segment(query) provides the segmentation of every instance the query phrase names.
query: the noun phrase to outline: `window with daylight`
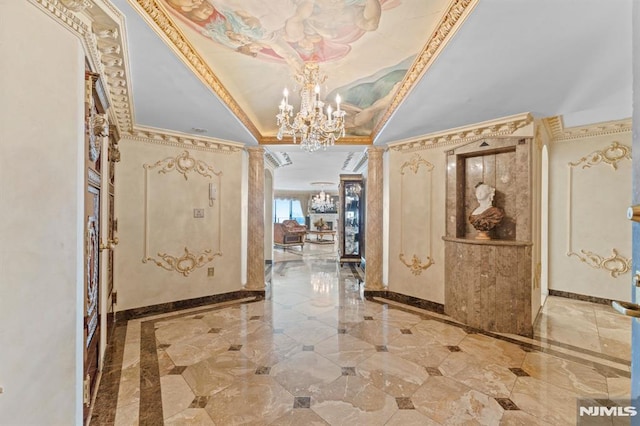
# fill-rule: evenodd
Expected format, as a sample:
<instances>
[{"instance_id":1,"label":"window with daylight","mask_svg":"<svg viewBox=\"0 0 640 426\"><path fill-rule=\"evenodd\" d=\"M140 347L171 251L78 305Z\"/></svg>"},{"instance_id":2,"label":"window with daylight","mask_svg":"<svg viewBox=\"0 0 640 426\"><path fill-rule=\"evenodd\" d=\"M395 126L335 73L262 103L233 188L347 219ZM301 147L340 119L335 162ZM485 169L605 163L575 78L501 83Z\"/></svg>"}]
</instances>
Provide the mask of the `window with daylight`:
<instances>
[{"instance_id":1,"label":"window with daylight","mask_svg":"<svg viewBox=\"0 0 640 426\"><path fill-rule=\"evenodd\" d=\"M296 220L300 224L305 225L305 218L303 213L302 206L300 200L296 199L275 199L274 202L274 223L280 223L285 220L291 219Z\"/></svg>"}]
</instances>

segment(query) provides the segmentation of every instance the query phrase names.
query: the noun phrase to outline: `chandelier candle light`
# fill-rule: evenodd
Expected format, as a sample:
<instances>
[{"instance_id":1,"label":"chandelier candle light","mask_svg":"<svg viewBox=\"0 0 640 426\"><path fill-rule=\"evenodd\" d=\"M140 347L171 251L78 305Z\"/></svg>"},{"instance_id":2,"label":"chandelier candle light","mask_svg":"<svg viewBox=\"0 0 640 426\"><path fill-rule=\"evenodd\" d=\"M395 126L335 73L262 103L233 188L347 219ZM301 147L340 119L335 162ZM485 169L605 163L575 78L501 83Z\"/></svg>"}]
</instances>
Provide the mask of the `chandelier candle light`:
<instances>
[{"instance_id":1,"label":"chandelier candle light","mask_svg":"<svg viewBox=\"0 0 640 426\"><path fill-rule=\"evenodd\" d=\"M277 136L277 140L282 140L283 136L292 136L294 145L300 140L301 148L309 152L334 145L335 141L345 135L344 123L345 111L340 109L340 96L336 95L336 108L334 112L329 104L326 109L326 115L323 109L325 104L320 99L320 84L325 81L326 76L320 74L318 63L305 63L302 74L296 76L297 83L301 85L300 95L301 99L300 111L293 118L293 106L289 104L289 91L285 88L283 94L284 96L279 106L279 112L276 117L279 128Z\"/></svg>"}]
</instances>

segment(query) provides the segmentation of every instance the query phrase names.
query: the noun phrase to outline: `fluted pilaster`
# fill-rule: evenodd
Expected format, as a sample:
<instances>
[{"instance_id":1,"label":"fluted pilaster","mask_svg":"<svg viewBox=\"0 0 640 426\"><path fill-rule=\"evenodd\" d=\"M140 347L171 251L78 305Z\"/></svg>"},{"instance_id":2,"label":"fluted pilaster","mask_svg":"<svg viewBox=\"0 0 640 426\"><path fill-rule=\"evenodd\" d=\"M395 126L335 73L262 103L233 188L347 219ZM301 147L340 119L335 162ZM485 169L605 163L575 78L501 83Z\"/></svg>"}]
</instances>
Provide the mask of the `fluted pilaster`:
<instances>
[{"instance_id":1,"label":"fluted pilaster","mask_svg":"<svg viewBox=\"0 0 640 426\"><path fill-rule=\"evenodd\" d=\"M248 186L248 211L247 280L246 289L251 290L261 290L265 288L264 268L264 157L264 148L260 147L251 147L247 149L249 155Z\"/></svg>"},{"instance_id":2,"label":"fluted pilaster","mask_svg":"<svg viewBox=\"0 0 640 426\"><path fill-rule=\"evenodd\" d=\"M382 273L383 245L383 158L384 148L374 147L367 148L368 160L366 187L366 222L365 239L366 243L365 254L366 263L365 274L365 290L383 290Z\"/></svg>"}]
</instances>

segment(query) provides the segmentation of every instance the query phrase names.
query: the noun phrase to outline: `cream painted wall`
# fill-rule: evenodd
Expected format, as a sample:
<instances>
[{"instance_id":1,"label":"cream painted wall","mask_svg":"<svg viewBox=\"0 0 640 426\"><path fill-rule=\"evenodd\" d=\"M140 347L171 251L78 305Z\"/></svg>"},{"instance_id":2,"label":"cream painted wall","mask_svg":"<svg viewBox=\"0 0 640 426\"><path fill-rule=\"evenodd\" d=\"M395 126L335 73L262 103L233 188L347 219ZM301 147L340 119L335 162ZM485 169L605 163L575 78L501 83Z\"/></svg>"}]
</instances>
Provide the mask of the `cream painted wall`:
<instances>
[{"instance_id":1,"label":"cream painted wall","mask_svg":"<svg viewBox=\"0 0 640 426\"><path fill-rule=\"evenodd\" d=\"M84 54L79 40L32 5L23 1L0 1L0 161L0 331L0 386L5 390L0 395L0 424L74 425L82 423L82 353L83 203L83 102Z\"/></svg>"},{"instance_id":2,"label":"cream painted wall","mask_svg":"<svg viewBox=\"0 0 640 426\"><path fill-rule=\"evenodd\" d=\"M120 141L121 161L117 167L116 208L119 242L115 252L115 288L118 292L117 311L241 290L242 286L242 259L241 228L243 151L228 154L201 150L186 150L194 161L201 161L222 174L214 206L209 207L208 188L209 180L193 170L185 175L174 170L166 173L157 173L161 166L148 170L148 209L145 220L145 164L152 165L167 158L175 158L185 152L184 148L124 139ZM194 270L186 276L174 270L168 271L151 261L143 263L145 226L148 226L148 254L160 260L158 253L167 253L176 257L183 256L185 246L193 253L201 253L205 250L221 251L222 255ZM203 208L205 215L203 219L194 218L194 208ZM215 267L214 278L207 276L208 267Z\"/></svg>"},{"instance_id":3,"label":"cream painted wall","mask_svg":"<svg viewBox=\"0 0 640 426\"><path fill-rule=\"evenodd\" d=\"M582 169L583 164L588 164L592 153L607 149L614 141L631 148L631 132L618 134L582 138L571 141L555 142L550 145L550 159L549 268L549 289L605 298L630 301L629 272L614 278L607 269L590 267L588 262L582 262L575 256L567 256L570 242L572 251L579 254L582 249L605 258L612 256L612 249L616 249L620 255L627 259L631 258L631 223L626 218L626 209L630 205L631 183L631 160L622 158L617 164L617 170L605 162ZM571 183L569 179L570 171L569 162L579 163L584 156L587 161L573 168ZM569 215L569 204L572 208Z\"/></svg>"}]
</instances>

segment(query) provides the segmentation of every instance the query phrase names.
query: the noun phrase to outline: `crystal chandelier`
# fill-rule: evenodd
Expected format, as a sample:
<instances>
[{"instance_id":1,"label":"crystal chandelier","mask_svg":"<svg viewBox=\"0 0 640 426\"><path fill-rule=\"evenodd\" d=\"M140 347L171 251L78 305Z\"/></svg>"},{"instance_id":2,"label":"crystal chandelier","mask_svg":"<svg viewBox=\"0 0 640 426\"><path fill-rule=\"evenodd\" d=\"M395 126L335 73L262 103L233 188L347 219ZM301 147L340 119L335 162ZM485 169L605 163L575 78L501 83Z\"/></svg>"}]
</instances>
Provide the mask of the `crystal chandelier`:
<instances>
[{"instance_id":1,"label":"crystal chandelier","mask_svg":"<svg viewBox=\"0 0 640 426\"><path fill-rule=\"evenodd\" d=\"M322 189L319 194L312 197L311 204L312 209L317 212L326 212L335 210L336 206L331 196L328 194L326 194Z\"/></svg>"},{"instance_id":2,"label":"crystal chandelier","mask_svg":"<svg viewBox=\"0 0 640 426\"><path fill-rule=\"evenodd\" d=\"M284 96L279 106L279 112L276 117L279 128L277 136L277 140L282 140L283 136L292 136L294 145L300 140L301 147L309 153L333 145L336 140L345 135L344 122L345 112L340 109L340 95L336 96L336 108L334 112L329 104L326 109L326 115L323 109L325 103L320 100L320 84L325 81L326 76L320 74L318 63L305 63L303 72L295 77L297 82L301 87L300 93L301 99L300 111L293 118L293 106L289 104L288 91L285 87L283 94Z\"/></svg>"}]
</instances>

